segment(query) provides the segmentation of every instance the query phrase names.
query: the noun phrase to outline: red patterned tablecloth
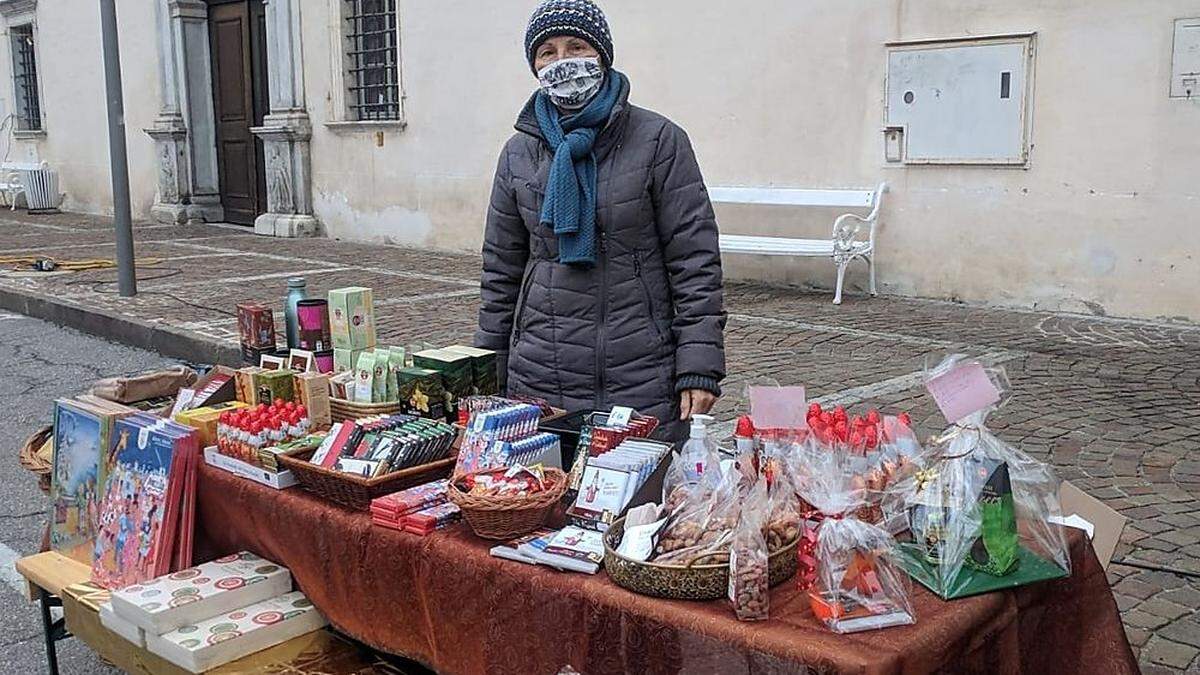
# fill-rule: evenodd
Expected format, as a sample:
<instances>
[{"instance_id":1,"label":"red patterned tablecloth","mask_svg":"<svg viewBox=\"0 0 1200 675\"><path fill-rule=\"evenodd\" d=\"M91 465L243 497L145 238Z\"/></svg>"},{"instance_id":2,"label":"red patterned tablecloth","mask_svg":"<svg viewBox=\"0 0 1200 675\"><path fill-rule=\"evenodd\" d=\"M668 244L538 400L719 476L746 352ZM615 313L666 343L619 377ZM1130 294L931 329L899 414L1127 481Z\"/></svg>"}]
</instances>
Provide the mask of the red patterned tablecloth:
<instances>
[{"instance_id":1,"label":"red patterned tablecloth","mask_svg":"<svg viewBox=\"0 0 1200 675\"><path fill-rule=\"evenodd\" d=\"M834 635L817 623L791 582L772 589L769 622L739 623L725 602L668 601L635 595L612 584L602 572L594 576L566 573L494 558L487 552L492 544L476 538L463 523L424 538L373 526L368 515L326 503L299 488L278 492L204 465L198 483L197 555L210 557L246 548L288 566L298 584L338 629L378 649L414 659L446 674L556 673L567 664L586 675L616 673L930 673L1138 673L1105 573L1082 536L1071 536L1073 575L1067 579L950 602L942 601L914 583L915 625L849 635Z\"/></svg>"}]
</instances>

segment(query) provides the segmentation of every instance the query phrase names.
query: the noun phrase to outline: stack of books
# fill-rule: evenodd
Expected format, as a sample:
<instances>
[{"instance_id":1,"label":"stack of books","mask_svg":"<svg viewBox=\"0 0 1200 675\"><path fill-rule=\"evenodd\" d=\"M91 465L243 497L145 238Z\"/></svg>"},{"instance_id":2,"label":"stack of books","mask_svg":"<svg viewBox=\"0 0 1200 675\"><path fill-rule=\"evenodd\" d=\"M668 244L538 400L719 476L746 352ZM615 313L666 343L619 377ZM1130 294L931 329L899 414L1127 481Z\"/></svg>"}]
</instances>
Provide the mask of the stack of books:
<instances>
[{"instance_id":1,"label":"stack of books","mask_svg":"<svg viewBox=\"0 0 1200 675\"><path fill-rule=\"evenodd\" d=\"M291 576L287 569L246 551L112 592L110 600L100 605L100 620L105 627L129 641L193 673L203 672L323 627L327 622L302 592L291 590Z\"/></svg>"}]
</instances>

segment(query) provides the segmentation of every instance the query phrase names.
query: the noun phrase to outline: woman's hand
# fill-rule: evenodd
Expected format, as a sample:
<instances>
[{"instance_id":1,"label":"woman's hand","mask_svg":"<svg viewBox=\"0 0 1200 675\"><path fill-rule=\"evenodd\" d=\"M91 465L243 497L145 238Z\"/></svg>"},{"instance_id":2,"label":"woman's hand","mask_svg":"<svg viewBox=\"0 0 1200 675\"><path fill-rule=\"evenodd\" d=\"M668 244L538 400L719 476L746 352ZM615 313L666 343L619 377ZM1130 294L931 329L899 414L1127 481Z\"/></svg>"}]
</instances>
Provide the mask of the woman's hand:
<instances>
[{"instance_id":1,"label":"woman's hand","mask_svg":"<svg viewBox=\"0 0 1200 675\"><path fill-rule=\"evenodd\" d=\"M696 389L689 389L680 392L680 402L681 420L687 420L694 414L706 414L710 412L718 397L708 390Z\"/></svg>"}]
</instances>

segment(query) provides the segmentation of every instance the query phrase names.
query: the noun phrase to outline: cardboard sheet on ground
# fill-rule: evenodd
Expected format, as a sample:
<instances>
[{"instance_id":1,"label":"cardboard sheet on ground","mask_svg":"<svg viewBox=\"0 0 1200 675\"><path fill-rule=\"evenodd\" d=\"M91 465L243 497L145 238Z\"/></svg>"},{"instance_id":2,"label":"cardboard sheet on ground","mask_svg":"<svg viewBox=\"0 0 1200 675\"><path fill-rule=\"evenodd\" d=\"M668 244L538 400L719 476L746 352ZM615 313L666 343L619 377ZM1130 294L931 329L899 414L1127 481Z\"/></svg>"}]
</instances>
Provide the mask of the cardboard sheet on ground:
<instances>
[{"instance_id":1,"label":"cardboard sheet on ground","mask_svg":"<svg viewBox=\"0 0 1200 675\"><path fill-rule=\"evenodd\" d=\"M1071 516L1076 516L1092 526L1092 532L1088 533L1094 550L1103 567L1107 570L1128 519L1069 482L1064 481L1060 488L1059 495L1063 517L1063 525L1077 527L1087 532L1087 528L1079 526Z\"/></svg>"}]
</instances>

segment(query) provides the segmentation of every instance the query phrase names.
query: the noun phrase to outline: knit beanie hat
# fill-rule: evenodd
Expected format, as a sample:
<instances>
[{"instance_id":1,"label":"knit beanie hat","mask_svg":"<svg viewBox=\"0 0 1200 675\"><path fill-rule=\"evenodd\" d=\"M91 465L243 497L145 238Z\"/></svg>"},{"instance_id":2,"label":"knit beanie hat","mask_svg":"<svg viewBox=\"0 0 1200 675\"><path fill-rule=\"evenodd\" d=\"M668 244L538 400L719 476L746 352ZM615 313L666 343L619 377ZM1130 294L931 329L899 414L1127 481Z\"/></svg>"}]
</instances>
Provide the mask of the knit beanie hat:
<instances>
[{"instance_id":1,"label":"knit beanie hat","mask_svg":"<svg viewBox=\"0 0 1200 675\"><path fill-rule=\"evenodd\" d=\"M588 0L544 0L533 13L527 28L525 40L526 56L531 68L535 70L535 50L549 38L567 35L579 37L596 49L605 68L611 68L613 61L613 46L608 24L603 12L595 3Z\"/></svg>"}]
</instances>

